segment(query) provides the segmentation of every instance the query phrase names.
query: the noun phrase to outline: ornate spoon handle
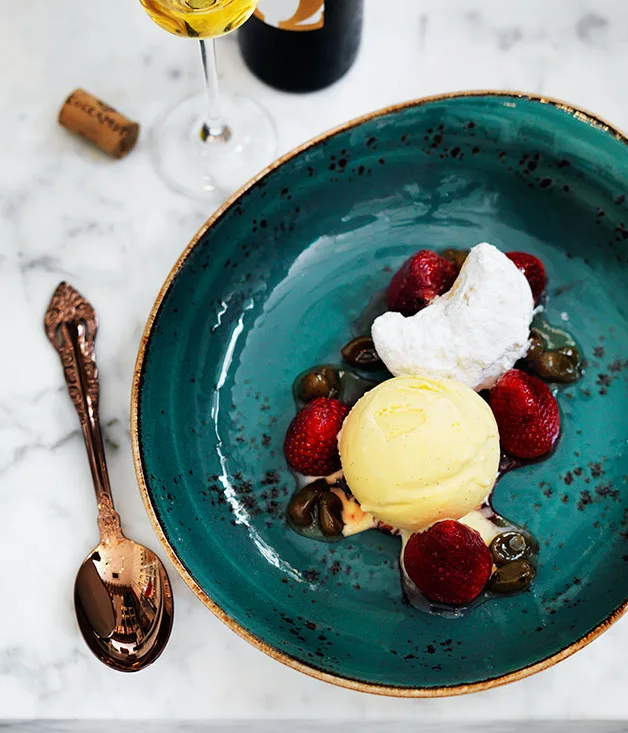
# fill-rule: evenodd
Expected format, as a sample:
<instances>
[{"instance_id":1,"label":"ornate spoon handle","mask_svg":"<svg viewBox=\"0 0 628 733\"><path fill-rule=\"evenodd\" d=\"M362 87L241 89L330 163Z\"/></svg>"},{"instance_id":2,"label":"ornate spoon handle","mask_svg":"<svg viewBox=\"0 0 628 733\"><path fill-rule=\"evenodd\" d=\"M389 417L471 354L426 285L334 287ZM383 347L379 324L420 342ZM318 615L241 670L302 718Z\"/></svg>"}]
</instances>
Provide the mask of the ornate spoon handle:
<instances>
[{"instance_id":1,"label":"ornate spoon handle","mask_svg":"<svg viewBox=\"0 0 628 733\"><path fill-rule=\"evenodd\" d=\"M44 324L47 336L60 356L69 393L80 420L98 504L98 523L102 541L121 536L120 519L114 507L107 468L98 412L99 392L98 372L95 358L94 345L98 325L95 311L89 302L68 283L62 282L56 288L45 315Z\"/></svg>"}]
</instances>

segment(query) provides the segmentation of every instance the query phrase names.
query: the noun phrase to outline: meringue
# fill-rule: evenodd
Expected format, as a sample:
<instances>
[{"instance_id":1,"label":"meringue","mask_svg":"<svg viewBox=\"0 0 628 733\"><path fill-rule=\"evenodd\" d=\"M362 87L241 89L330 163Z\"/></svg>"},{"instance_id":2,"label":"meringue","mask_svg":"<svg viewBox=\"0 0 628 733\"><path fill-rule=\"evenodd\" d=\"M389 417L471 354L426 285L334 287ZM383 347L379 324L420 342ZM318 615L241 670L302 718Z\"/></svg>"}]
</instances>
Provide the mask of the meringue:
<instances>
[{"instance_id":1,"label":"meringue","mask_svg":"<svg viewBox=\"0 0 628 733\"><path fill-rule=\"evenodd\" d=\"M526 277L506 255L486 241L472 248L452 288L415 315L408 317L389 311L376 319L372 327L372 337L378 354L393 376L429 375L436 378L453 378L478 391L489 388L527 352L529 347L529 332L534 310L534 300Z\"/></svg>"}]
</instances>

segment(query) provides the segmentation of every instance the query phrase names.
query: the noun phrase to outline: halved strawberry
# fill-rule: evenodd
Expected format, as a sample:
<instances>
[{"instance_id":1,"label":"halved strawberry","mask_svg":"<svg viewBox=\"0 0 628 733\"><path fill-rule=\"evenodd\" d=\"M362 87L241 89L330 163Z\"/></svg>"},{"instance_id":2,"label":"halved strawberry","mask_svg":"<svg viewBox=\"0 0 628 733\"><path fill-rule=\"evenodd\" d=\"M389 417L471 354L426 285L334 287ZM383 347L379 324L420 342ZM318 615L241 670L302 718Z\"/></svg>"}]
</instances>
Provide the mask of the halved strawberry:
<instances>
[{"instance_id":1,"label":"halved strawberry","mask_svg":"<svg viewBox=\"0 0 628 733\"><path fill-rule=\"evenodd\" d=\"M443 520L433 525L426 531L412 535L405 546L403 561L405 569L408 575L425 597L432 601L455 605L464 605L470 603L482 592L491 576L493 565L492 555L478 532L454 520Z\"/></svg>"},{"instance_id":2,"label":"halved strawberry","mask_svg":"<svg viewBox=\"0 0 628 733\"><path fill-rule=\"evenodd\" d=\"M548 386L538 378L517 369L513 369L506 372L490 391L488 399L498 426L501 445L504 451L515 458L526 459L538 458L550 452L554 446L560 434L560 412L557 402Z\"/></svg>"},{"instance_id":3,"label":"halved strawberry","mask_svg":"<svg viewBox=\"0 0 628 733\"><path fill-rule=\"evenodd\" d=\"M414 315L436 297L448 291L456 278L458 269L454 263L449 261L430 250L421 250L407 260L392 278L387 293L387 304L390 311L399 312L406 316Z\"/></svg>"},{"instance_id":4,"label":"halved strawberry","mask_svg":"<svg viewBox=\"0 0 628 733\"><path fill-rule=\"evenodd\" d=\"M522 271L529 283L534 299L536 305L540 299L546 286L547 278L543 263L536 257L528 253L515 251L506 253L506 256Z\"/></svg>"},{"instance_id":5,"label":"halved strawberry","mask_svg":"<svg viewBox=\"0 0 628 733\"><path fill-rule=\"evenodd\" d=\"M337 440L337 436L349 409L340 401L332 398L320 397L306 404L293 419L287 431L284 442L284 452L287 462L294 471L310 476L326 476L341 468Z\"/></svg>"}]
</instances>

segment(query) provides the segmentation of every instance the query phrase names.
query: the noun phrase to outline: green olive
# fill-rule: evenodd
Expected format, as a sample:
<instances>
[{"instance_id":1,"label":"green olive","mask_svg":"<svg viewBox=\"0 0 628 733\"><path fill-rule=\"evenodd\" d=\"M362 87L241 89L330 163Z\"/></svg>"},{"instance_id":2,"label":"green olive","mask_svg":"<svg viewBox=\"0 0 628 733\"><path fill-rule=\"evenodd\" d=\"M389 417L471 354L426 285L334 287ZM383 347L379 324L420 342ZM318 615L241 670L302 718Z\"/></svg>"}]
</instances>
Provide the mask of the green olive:
<instances>
[{"instance_id":1,"label":"green olive","mask_svg":"<svg viewBox=\"0 0 628 733\"><path fill-rule=\"evenodd\" d=\"M339 497L334 493L330 491L321 495L318 502L318 519L319 527L325 536L341 536L344 525L342 518L343 503Z\"/></svg>"},{"instance_id":2,"label":"green olive","mask_svg":"<svg viewBox=\"0 0 628 733\"><path fill-rule=\"evenodd\" d=\"M546 343L542 335L536 330L532 329L530 333L530 346L526 356L526 360L533 361L542 355L546 349Z\"/></svg>"},{"instance_id":3,"label":"green olive","mask_svg":"<svg viewBox=\"0 0 628 733\"><path fill-rule=\"evenodd\" d=\"M382 363L376 350L372 339L368 336L361 336L353 339L343 347L341 351L343 359L350 365L361 369L368 370L377 369L381 367Z\"/></svg>"},{"instance_id":4,"label":"green olive","mask_svg":"<svg viewBox=\"0 0 628 733\"><path fill-rule=\"evenodd\" d=\"M514 593L525 589L529 587L534 577L536 572L531 563L524 559L519 559L503 565L494 572L489 582L488 590L494 593L503 594Z\"/></svg>"},{"instance_id":5,"label":"green olive","mask_svg":"<svg viewBox=\"0 0 628 733\"><path fill-rule=\"evenodd\" d=\"M496 536L492 541L489 548L492 554L495 565L500 566L510 562L528 557L532 552L533 549L531 543L523 533L511 530L502 533Z\"/></svg>"},{"instance_id":6,"label":"green olive","mask_svg":"<svg viewBox=\"0 0 628 733\"><path fill-rule=\"evenodd\" d=\"M317 368L316 372L317 371L326 378L331 386L335 389L339 389L340 385L340 376L338 372L334 367L328 366L322 366Z\"/></svg>"},{"instance_id":7,"label":"green olive","mask_svg":"<svg viewBox=\"0 0 628 733\"><path fill-rule=\"evenodd\" d=\"M319 397L337 397L340 387L340 378L337 371L331 367L323 366L311 370L300 377L297 388L297 395L302 401L307 403Z\"/></svg>"},{"instance_id":8,"label":"green olive","mask_svg":"<svg viewBox=\"0 0 628 733\"><path fill-rule=\"evenodd\" d=\"M564 383L572 383L578 380L581 375L581 361L579 352L574 347L561 347L561 348L550 350L545 352L535 359L529 360L528 365L539 377L548 381Z\"/></svg>"},{"instance_id":9,"label":"green olive","mask_svg":"<svg viewBox=\"0 0 628 733\"><path fill-rule=\"evenodd\" d=\"M288 505L288 515L293 524L300 527L305 527L311 525L314 519L314 512L316 504L320 498L328 489L328 483L323 479L319 479L297 491L292 497Z\"/></svg>"},{"instance_id":10,"label":"green olive","mask_svg":"<svg viewBox=\"0 0 628 733\"><path fill-rule=\"evenodd\" d=\"M457 269L461 269L469 253L469 250L452 249L448 249L443 252L441 256L445 259L453 263L457 268Z\"/></svg>"}]
</instances>

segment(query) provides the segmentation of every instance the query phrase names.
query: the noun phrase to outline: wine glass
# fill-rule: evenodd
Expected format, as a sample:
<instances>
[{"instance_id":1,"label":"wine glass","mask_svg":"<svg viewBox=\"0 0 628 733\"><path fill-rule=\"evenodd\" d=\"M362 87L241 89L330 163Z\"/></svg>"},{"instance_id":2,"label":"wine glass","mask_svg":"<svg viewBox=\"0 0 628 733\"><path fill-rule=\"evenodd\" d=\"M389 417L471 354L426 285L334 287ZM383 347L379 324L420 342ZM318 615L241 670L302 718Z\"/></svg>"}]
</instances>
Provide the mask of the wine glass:
<instances>
[{"instance_id":1,"label":"wine glass","mask_svg":"<svg viewBox=\"0 0 628 733\"><path fill-rule=\"evenodd\" d=\"M186 99L166 113L155 132L153 151L156 167L167 183L180 192L200 198L214 198L216 205L271 161L274 156L276 139L274 127L267 113L253 101L239 95L219 95L215 48L215 38L234 31L250 17L257 6L258 0L139 0L154 23L172 34L199 39L206 92Z\"/></svg>"}]
</instances>

